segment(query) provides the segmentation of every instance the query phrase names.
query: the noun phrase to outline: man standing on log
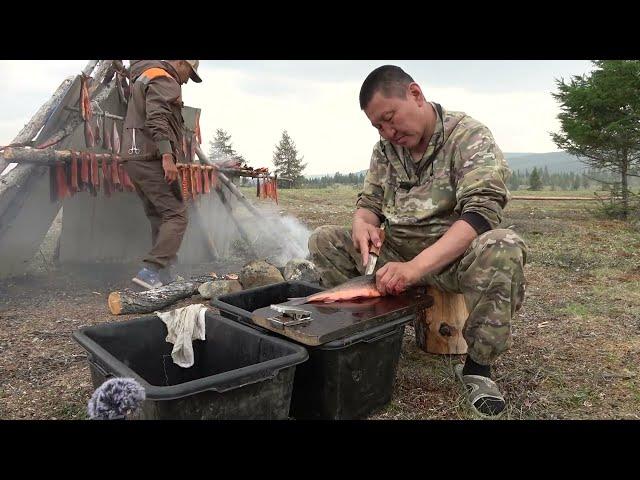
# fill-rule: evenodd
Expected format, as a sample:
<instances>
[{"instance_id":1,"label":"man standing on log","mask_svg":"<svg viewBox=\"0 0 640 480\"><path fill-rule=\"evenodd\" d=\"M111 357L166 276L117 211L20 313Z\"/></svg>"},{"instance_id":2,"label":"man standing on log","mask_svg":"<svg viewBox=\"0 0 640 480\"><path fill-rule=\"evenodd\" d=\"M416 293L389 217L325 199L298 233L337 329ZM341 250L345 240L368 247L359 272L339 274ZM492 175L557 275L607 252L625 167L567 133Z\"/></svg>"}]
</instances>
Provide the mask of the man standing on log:
<instances>
[{"instance_id":1,"label":"man standing on log","mask_svg":"<svg viewBox=\"0 0 640 480\"><path fill-rule=\"evenodd\" d=\"M398 66L382 66L370 73L361 87L359 105L382 138L375 144L363 191L359 194L351 230L342 227L324 226L314 231L309 241L309 249L325 286L332 287L365 272L371 245L381 248L376 275L377 289L395 295L414 285L431 285L441 290L463 294L470 313L463 332L469 348L465 364L456 366L456 374L466 387L470 405L479 415L495 417L505 409L505 400L491 376L491 365L511 344L510 321L524 300L525 280L523 271L527 249L522 239L511 230L498 228L510 194L505 184L511 172L489 129L480 122L461 112L446 111L438 104L427 101L419 85ZM379 226L385 222L385 240L381 243Z\"/></svg>"},{"instance_id":2,"label":"man standing on log","mask_svg":"<svg viewBox=\"0 0 640 480\"><path fill-rule=\"evenodd\" d=\"M183 107L181 85L187 83L189 79L200 84L201 80L197 72L199 60L173 60L167 61L141 60L131 62L131 91L124 127L121 154L124 165L143 203L144 209L151 226L152 238L152 248L143 261L143 267L131 281L148 289L155 288L171 282L176 278L173 268L188 222L185 202L182 197L176 161L183 159L182 140L184 125L182 114Z\"/></svg>"}]
</instances>

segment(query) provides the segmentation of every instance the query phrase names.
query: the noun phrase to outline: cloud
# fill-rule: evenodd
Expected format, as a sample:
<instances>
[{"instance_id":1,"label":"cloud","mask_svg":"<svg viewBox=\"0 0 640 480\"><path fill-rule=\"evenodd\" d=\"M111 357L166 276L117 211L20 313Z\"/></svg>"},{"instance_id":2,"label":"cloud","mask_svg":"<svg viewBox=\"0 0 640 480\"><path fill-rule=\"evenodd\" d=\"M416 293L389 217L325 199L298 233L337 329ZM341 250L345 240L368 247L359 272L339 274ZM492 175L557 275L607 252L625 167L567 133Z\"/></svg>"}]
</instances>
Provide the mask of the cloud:
<instances>
[{"instance_id":1,"label":"cloud","mask_svg":"<svg viewBox=\"0 0 640 480\"><path fill-rule=\"evenodd\" d=\"M217 128L222 128L231 134L234 147L254 166L271 166L272 153L283 129L287 130L307 164L306 174L358 171L368 167L372 148L379 137L357 105L360 82L301 81L274 74L264 74L258 78L245 72L210 67L203 70L204 83L197 85L186 85L184 93L185 103L202 107L201 126L204 134L203 139L207 145ZM555 117L558 112L556 103L547 92L482 93L460 88L427 88L427 97L442 104L446 109L464 111L489 127L503 151L543 152L557 150L546 131L559 128ZM277 95L259 85L283 86Z\"/></svg>"},{"instance_id":2,"label":"cloud","mask_svg":"<svg viewBox=\"0 0 640 480\"><path fill-rule=\"evenodd\" d=\"M381 62L292 62L284 68L281 62L217 62L206 61L201 64L202 84L186 84L183 94L185 104L202 108L201 124L205 151L217 128L222 128L231 134L234 147L255 167L265 166L272 167L271 161L274 148L281 138L282 130L287 130L308 166L305 173L310 174L359 171L368 167L372 148L379 136L359 108L358 95L362 79L371 66ZM489 127L504 152L544 152L557 150L548 133L560 128L556 117L560 109L544 86L533 89L524 81L521 88L490 89L465 85L443 87L443 81L420 82L428 98L442 104L446 109L464 111ZM10 142L21 128L67 76L77 73L86 65L86 61L0 61L0 145ZM521 77L527 62L520 62L515 72L495 71L496 79ZM468 65L451 63L448 68L463 71ZM566 75L558 63L558 72L552 76ZM546 85L554 85L551 77ZM482 83L488 83L485 74Z\"/></svg>"}]
</instances>

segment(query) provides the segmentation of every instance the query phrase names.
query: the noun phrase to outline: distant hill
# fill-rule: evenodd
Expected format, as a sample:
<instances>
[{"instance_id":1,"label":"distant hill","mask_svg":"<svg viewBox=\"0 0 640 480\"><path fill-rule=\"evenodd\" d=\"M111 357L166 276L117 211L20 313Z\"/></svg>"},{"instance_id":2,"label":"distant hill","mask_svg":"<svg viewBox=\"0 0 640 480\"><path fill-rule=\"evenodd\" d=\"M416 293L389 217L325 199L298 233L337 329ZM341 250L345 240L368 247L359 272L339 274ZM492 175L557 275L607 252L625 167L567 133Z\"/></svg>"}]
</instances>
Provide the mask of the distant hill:
<instances>
[{"instance_id":1,"label":"distant hill","mask_svg":"<svg viewBox=\"0 0 640 480\"><path fill-rule=\"evenodd\" d=\"M578 159L578 158L563 151L558 152L538 153L510 152L505 152L505 156L508 162L510 167L514 172L520 170L523 174L527 169L530 173L534 167L544 169L545 165L550 173L571 172L580 172L586 168ZM335 175L331 174L307 175L305 176L310 179ZM361 170L355 174L366 173L367 170Z\"/></svg>"},{"instance_id":2,"label":"distant hill","mask_svg":"<svg viewBox=\"0 0 640 480\"><path fill-rule=\"evenodd\" d=\"M530 172L534 167L541 168L547 167L549 173L572 172L580 172L585 169L585 165L580 162L578 158L563 151L558 152L540 153L511 153L505 152L505 156L509 164L510 168L514 171L520 170L523 174L526 169Z\"/></svg>"}]
</instances>

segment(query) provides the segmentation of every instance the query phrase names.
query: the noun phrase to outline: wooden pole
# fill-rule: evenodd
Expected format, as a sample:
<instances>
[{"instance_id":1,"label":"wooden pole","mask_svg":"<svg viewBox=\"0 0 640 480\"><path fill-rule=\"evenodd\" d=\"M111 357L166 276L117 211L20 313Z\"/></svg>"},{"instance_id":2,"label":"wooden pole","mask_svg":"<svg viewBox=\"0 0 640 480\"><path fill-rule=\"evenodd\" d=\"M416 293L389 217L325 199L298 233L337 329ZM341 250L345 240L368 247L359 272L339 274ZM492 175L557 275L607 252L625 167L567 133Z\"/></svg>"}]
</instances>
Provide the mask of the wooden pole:
<instances>
[{"instance_id":1,"label":"wooden pole","mask_svg":"<svg viewBox=\"0 0 640 480\"><path fill-rule=\"evenodd\" d=\"M51 148L45 149L38 149L22 147L7 147L0 155L0 157L11 163L26 163L44 165L51 165L60 162L67 162L72 159L72 150L56 150ZM115 155L108 153L95 153L94 155L99 162L112 160Z\"/></svg>"},{"instance_id":2,"label":"wooden pole","mask_svg":"<svg viewBox=\"0 0 640 480\"><path fill-rule=\"evenodd\" d=\"M92 60L88 62L88 63L82 71L82 74L86 76L90 76L96 66L100 61L98 60Z\"/></svg>"},{"instance_id":3,"label":"wooden pole","mask_svg":"<svg viewBox=\"0 0 640 480\"><path fill-rule=\"evenodd\" d=\"M225 174L220 171L214 163L210 161L199 145L196 148L196 153L200 160L209 165L212 165L217 171L218 178L239 200L248 210L258 218L262 220L263 216L247 199L243 194L230 180Z\"/></svg>"},{"instance_id":4,"label":"wooden pole","mask_svg":"<svg viewBox=\"0 0 640 480\"><path fill-rule=\"evenodd\" d=\"M251 253L256 257L256 253L251 242L248 234L241 225L235 217L231 208L221 188L216 188L215 190L226 210L229 216L236 227L242 238L247 245Z\"/></svg>"}]
</instances>

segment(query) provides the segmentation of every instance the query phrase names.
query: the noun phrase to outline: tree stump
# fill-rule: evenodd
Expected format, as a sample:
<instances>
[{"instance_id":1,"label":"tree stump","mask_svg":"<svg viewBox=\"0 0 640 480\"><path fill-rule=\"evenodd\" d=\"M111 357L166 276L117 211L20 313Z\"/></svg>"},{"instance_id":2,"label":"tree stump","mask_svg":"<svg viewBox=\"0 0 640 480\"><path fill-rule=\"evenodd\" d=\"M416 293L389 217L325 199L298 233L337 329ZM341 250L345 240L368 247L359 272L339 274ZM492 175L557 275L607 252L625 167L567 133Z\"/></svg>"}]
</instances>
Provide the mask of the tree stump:
<instances>
[{"instance_id":1,"label":"tree stump","mask_svg":"<svg viewBox=\"0 0 640 480\"><path fill-rule=\"evenodd\" d=\"M432 296L434 300L433 306L417 313L414 322L416 341L417 346L425 352L435 354L467 354L467 344L463 337L462 332L469 314L463 295L449 292L444 292L432 287L428 287L428 294Z\"/></svg>"}]
</instances>

